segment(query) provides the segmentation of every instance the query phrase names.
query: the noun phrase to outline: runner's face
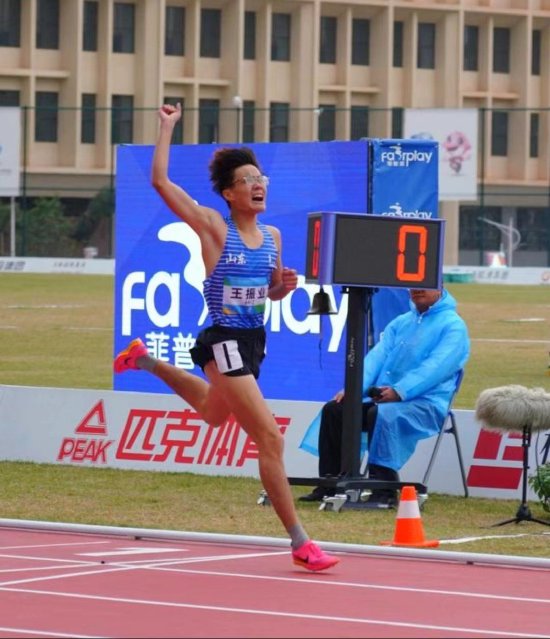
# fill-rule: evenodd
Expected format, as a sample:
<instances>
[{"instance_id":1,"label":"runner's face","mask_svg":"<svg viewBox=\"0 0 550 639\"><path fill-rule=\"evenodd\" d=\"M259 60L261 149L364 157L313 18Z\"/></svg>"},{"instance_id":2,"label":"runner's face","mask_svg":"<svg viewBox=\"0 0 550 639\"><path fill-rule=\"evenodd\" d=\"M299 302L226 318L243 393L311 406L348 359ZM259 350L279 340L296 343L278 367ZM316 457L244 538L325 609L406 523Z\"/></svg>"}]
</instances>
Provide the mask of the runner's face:
<instances>
[{"instance_id":1,"label":"runner's face","mask_svg":"<svg viewBox=\"0 0 550 639\"><path fill-rule=\"evenodd\" d=\"M258 168L253 165L244 165L235 169L233 183L227 190L226 196L234 209L251 209L258 213L264 211L266 207L266 200L268 179L262 175Z\"/></svg>"}]
</instances>

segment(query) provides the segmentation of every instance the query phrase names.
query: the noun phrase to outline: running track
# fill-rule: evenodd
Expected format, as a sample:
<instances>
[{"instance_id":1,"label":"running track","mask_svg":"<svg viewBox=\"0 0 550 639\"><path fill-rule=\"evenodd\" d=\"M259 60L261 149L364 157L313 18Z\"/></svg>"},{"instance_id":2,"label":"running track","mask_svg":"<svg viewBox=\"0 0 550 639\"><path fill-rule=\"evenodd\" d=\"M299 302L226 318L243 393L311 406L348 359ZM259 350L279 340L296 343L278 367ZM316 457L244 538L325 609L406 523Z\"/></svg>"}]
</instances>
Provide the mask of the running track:
<instances>
[{"instance_id":1,"label":"running track","mask_svg":"<svg viewBox=\"0 0 550 639\"><path fill-rule=\"evenodd\" d=\"M342 561L330 572L311 574L291 564L287 540L117 528L0 520L0 637L333 637L550 637L550 560L527 560L438 551L324 543L322 547L339 553Z\"/></svg>"}]
</instances>

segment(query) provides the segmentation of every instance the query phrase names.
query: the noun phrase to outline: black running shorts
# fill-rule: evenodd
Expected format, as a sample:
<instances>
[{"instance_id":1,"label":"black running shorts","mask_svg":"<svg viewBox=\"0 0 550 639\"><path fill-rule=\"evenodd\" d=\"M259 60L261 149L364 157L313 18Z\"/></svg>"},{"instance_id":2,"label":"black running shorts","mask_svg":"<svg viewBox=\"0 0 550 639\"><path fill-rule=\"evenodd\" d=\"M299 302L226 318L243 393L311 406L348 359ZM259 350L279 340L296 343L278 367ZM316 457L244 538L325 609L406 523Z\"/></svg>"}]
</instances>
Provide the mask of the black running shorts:
<instances>
[{"instance_id":1,"label":"black running shorts","mask_svg":"<svg viewBox=\"0 0 550 639\"><path fill-rule=\"evenodd\" d=\"M193 362L203 370L207 363L214 360L220 372L228 376L241 376L252 374L257 380L260 372L260 366L265 356L266 335L264 327L248 329L229 328L217 325L213 325L200 332L193 347L190 351Z\"/></svg>"}]
</instances>

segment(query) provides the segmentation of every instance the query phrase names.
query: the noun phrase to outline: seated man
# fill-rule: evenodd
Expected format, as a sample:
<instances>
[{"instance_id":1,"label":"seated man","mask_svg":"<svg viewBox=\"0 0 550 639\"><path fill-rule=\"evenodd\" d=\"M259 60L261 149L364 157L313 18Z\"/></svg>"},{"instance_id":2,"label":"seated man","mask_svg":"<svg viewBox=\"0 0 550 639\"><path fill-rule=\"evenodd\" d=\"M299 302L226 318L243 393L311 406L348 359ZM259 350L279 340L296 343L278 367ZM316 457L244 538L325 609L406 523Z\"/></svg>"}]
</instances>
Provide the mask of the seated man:
<instances>
[{"instance_id":1,"label":"seated man","mask_svg":"<svg viewBox=\"0 0 550 639\"><path fill-rule=\"evenodd\" d=\"M388 323L379 342L367 353L364 360L362 430L367 433L368 457L368 477L375 480L399 481L398 472L412 455L419 440L437 434L443 425L454 390L458 371L463 368L469 356L469 338L466 325L456 311L456 301L447 290L410 289L410 310L396 317ZM343 412L342 400L345 394L341 391L322 408L319 430L319 477L339 476L342 448ZM396 504L396 492L392 490L375 490L368 499L373 507L390 507ZM325 496L334 495L334 490L318 486L309 494L300 497L299 501L322 501Z\"/></svg>"}]
</instances>

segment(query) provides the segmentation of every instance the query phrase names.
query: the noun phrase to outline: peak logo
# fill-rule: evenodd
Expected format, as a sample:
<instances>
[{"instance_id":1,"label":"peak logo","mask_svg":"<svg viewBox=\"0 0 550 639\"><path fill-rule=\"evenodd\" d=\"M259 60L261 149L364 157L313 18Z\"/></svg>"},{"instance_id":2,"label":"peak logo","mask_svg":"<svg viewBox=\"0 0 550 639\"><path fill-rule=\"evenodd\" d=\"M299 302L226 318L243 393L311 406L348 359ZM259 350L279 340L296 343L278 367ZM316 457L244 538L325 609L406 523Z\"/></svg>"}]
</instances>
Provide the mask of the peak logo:
<instances>
[{"instance_id":1,"label":"peak logo","mask_svg":"<svg viewBox=\"0 0 550 639\"><path fill-rule=\"evenodd\" d=\"M512 432L505 435L500 432L491 431L482 429L479 434L473 456L473 460L468 473L467 485L471 487L505 489L518 489L522 474L522 463L523 454L521 443L522 438L521 434Z\"/></svg>"},{"instance_id":2,"label":"peak logo","mask_svg":"<svg viewBox=\"0 0 550 639\"><path fill-rule=\"evenodd\" d=\"M57 460L61 462L65 461L81 463L86 461L95 464L106 464L107 460L106 454L113 441L106 439L107 435L107 426L103 401L101 400L92 407L75 428L75 434L78 437L67 437L63 439L58 453Z\"/></svg>"},{"instance_id":3,"label":"peak logo","mask_svg":"<svg viewBox=\"0 0 550 639\"><path fill-rule=\"evenodd\" d=\"M388 166L393 167L407 167L411 164L416 162L423 163L430 163L433 156L433 152L422 151L418 150L412 150L404 151L399 143L388 148L391 150L382 151L380 157L381 161Z\"/></svg>"}]
</instances>

